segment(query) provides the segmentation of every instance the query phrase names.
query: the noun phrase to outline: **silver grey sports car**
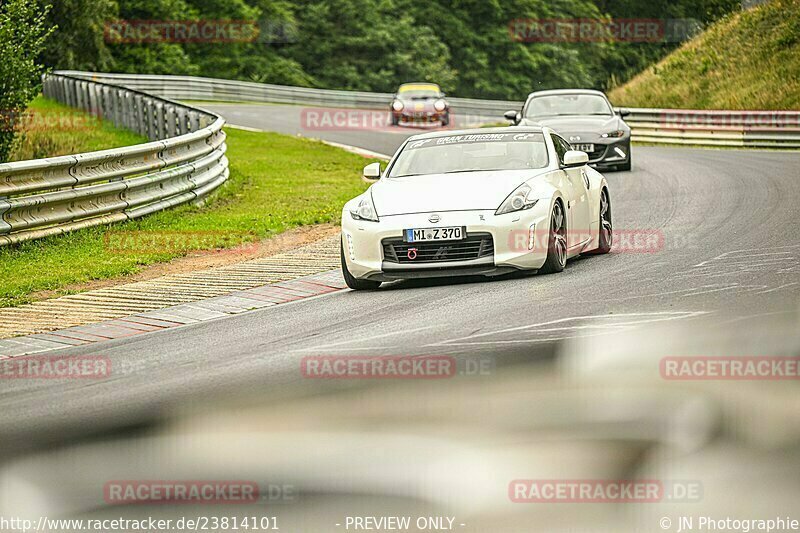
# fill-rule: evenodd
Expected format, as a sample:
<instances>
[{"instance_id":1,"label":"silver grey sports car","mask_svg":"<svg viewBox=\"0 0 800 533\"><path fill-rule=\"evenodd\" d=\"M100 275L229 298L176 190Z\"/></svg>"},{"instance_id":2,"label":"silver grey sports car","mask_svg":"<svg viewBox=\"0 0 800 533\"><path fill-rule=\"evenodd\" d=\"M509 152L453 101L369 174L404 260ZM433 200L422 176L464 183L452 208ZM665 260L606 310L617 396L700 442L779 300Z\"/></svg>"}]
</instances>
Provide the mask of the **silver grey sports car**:
<instances>
[{"instance_id":1,"label":"silver grey sports car","mask_svg":"<svg viewBox=\"0 0 800 533\"><path fill-rule=\"evenodd\" d=\"M515 124L524 126L537 125L550 127L571 143L573 149L585 152L589 155L589 164L600 169L631 170L631 130L622 118L630 113L623 108L616 112L604 94L600 91L579 89L541 91L530 93L521 113L512 110L505 113L505 117Z\"/></svg>"}]
</instances>

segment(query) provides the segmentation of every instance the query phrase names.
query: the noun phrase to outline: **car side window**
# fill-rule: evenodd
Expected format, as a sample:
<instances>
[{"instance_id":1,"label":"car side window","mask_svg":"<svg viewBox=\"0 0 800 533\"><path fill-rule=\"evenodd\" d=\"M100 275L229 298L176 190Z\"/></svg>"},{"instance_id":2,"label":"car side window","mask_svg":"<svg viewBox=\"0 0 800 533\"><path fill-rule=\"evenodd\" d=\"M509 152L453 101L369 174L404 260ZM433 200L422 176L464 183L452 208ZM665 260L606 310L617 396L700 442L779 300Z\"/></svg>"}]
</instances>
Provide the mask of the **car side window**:
<instances>
[{"instance_id":1,"label":"car side window","mask_svg":"<svg viewBox=\"0 0 800 533\"><path fill-rule=\"evenodd\" d=\"M551 135L551 140L552 140L559 160L559 164L562 165L564 164L564 157L568 148L565 148L562 142L563 140L559 137L555 135Z\"/></svg>"}]
</instances>

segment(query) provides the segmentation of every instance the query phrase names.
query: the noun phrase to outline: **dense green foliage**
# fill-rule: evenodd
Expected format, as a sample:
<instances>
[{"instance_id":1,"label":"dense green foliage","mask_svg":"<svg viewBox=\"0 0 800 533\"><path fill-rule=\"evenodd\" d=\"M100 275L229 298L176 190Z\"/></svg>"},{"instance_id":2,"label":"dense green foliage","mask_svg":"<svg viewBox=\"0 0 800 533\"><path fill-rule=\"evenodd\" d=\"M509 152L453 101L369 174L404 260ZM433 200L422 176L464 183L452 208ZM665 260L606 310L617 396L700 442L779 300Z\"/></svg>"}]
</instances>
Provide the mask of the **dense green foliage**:
<instances>
[{"instance_id":1,"label":"dense green foliage","mask_svg":"<svg viewBox=\"0 0 800 533\"><path fill-rule=\"evenodd\" d=\"M27 0L7 0L0 3L0 76L0 162L5 161L10 151L21 114L40 89L42 66L35 60L42 50L43 44L49 32L46 28L43 9Z\"/></svg>"},{"instance_id":2,"label":"dense green foliage","mask_svg":"<svg viewBox=\"0 0 800 533\"><path fill-rule=\"evenodd\" d=\"M439 82L445 90L459 96L518 99L535 89L574 86L605 88L624 81L677 46L676 42L521 42L512 40L508 25L518 19L694 19L704 25L739 7L739 0L493 0L29 0L52 5L49 20L59 28L43 57L49 67L147 73L195 74L216 77L331 88L392 91L399 83L422 79ZM253 42L204 43L194 42L116 43L104 38L104 29L111 20L255 20L263 33Z\"/></svg>"},{"instance_id":3,"label":"dense green foliage","mask_svg":"<svg viewBox=\"0 0 800 533\"><path fill-rule=\"evenodd\" d=\"M635 107L718 109L740 109L773 110L800 109L800 0L776 0L759 7L727 17L623 86L613 91L609 96L616 104Z\"/></svg>"}]
</instances>

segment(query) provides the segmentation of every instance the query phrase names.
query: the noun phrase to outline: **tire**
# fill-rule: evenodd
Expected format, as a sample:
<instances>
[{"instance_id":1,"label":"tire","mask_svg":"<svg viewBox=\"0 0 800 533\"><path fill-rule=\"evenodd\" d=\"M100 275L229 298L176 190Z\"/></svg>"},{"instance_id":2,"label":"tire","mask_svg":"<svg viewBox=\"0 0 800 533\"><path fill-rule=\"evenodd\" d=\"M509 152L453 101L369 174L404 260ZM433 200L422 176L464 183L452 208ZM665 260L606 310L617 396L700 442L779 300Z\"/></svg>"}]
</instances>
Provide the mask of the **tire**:
<instances>
[{"instance_id":1,"label":"tire","mask_svg":"<svg viewBox=\"0 0 800 533\"><path fill-rule=\"evenodd\" d=\"M354 290L377 290L381 284L381 281L366 280L362 280L354 277L349 271L346 262L343 249L343 244L340 242L340 253L343 276L348 287Z\"/></svg>"},{"instance_id":2,"label":"tire","mask_svg":"<svg viewBox=\"0 0 800 533\"><path fill-rule=\"evenodd\" d=\"M601 192L600 207L599 244L597 249L592 252L596 254L606 254L610 252L613 244L613 227L611 217L611 210L610 197L607 189L603 188Z\"/></svg>"},{"instance_id":3,"label":"tire","mask_svg":"<svg viewBox=\"0 0 800 533\"><path fill-rule=\"evenodd\" d=\"M630 160L629 161L623 164L619 165L616 166L616 170L621 171L630 171L632 168L632 164Z\"/></svg>"},{"instance_id":4,"label":"tire","mask_svg":"<svg viewBox=\"0 0 800 533\"><path fill-rule=\"evenodd\" d=\"M566 229L566 216L563 205L559 200L555 202L551 216L550 229L549 234L547 256L543 265L537 272L543 274L557 273L563 271L566 265L567 250Z\"/></svg>"},{"instance_id":5,"label":"tire","mask_svg":"<svg viewBox=\"0 0 800 533\"><path fill-rule=\"evenodd\" d=\"M394 126L399 126L399 122L400 120L398 116L393 114L391 120L391 125Z\"/></svg>"},{"instance_id":6,"label":"tire","mask_svg":"<svg viewBox=\"0 0 800 533\"><path fill-rule=\"evenodd\" d=\"M449 113L445 115L444 115L442 119L441 120L441 126L444 127L448 126L450 124L450 120Z\"/></svg>"}]
</instances>

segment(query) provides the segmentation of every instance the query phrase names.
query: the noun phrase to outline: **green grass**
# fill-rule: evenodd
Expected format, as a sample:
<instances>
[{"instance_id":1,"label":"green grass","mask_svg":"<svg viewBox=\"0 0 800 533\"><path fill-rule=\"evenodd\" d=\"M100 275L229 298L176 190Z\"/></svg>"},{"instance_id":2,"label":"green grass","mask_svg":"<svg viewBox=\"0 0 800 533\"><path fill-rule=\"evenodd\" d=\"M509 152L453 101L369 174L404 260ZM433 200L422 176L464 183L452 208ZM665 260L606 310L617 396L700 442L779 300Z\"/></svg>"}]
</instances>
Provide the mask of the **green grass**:
<instances>
[{"instance_id":1,"label":"green grass","mask_svg":"<svg viewBox=\"0 0 800 533\"><path fill-rule=\"evenodd\" d=\"M800 110L800 0L773 0L758 7L726 17L652 67L640 74L624 85L610 92L609 97L615 105L637 107L754 110Z\"/></svg>"},{"instance_id":2,"label":"green grass","mask_svg":"<svg viewBox=\"0 0 800 533\"><path fill-rule=\"evenodd\" d=\"M28 109L29 116L21 133L17 135L12 150L10 161L16 161L49 157L101 150L147 142L147 138L133 132L116 127L108 121L103 121L59 103L39 96L31 104Z\"/></svg>"},{"instance_id":3,"label":"green grass","mask_svg":"<svg viewBox=\"0 0 800 533\"><path fill-rule=\"evenodd\" d=\"M137 272L145 265L167 261L193 250L223 247L271 236L296 226L339 221L343 203L367 188L360 178L360 172L365 162L365 158L315 141L278 134L253 132L226 128L231 175L226 185L203 206L182 206L134 221L109 227L91 228L65 235L24 243L19 246L0 248L0 306L18 305L30 301L32 292L44 290L58 291L71 284L118 277ZM176 235L182 240L178 246L147 246L151 235L156 243ZM132 242L121 239L131 235L144 236L138 245L121 250L120 243Z\"/></svg>"}]
</instances>

